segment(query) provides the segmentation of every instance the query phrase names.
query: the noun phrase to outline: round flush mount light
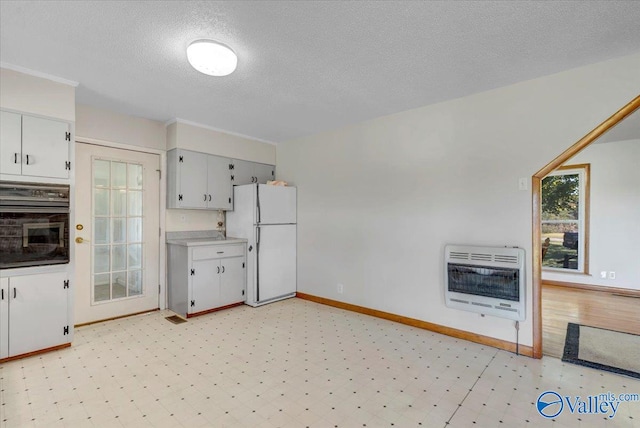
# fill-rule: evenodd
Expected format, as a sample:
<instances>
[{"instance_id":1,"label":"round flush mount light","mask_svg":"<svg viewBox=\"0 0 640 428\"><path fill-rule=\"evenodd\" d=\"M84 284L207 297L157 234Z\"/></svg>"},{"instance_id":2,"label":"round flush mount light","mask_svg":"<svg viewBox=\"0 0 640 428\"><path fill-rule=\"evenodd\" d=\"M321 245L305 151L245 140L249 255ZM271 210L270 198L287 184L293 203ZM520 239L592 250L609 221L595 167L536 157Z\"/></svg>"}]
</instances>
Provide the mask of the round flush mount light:
<instances>
[{"instance_id":1,"label":"round flush mount light","mask_svg":"<svg viewBox=\"0 0 640 428\"><path fill-rule=\"evenodd\" d=\"M213 76L225 76L230 74L236 69L237 63L237 56L234 51L225 45L211 40L203 39L194 41L187 47L187 55L189 63L198 71L205 74Z\"/></svg>"}]
</instances>

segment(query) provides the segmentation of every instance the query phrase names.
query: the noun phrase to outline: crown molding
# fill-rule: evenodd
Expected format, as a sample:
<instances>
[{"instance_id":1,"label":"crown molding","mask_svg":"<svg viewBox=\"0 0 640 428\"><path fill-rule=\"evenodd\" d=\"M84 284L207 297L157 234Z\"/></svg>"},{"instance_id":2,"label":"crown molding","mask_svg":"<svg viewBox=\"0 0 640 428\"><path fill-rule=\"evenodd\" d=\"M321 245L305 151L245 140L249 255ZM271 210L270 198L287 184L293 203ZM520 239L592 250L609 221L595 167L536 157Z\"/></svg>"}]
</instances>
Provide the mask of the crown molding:
<instances>
[{"instance_id":1,"label":"crown molding","mask_svg":"<svg viewBox=\"0 0 640 428\"><path fill-rule=\"evenodd\" d=\"M8 63L4 62L0 62L0 68L8 69L36 77L43 78L54 82L63 84L74 87L74 88L79 86L79 82L74 81L66 79L56 76L34 70Z\"/></svg>"},{"instance_id":2,"label":"crown molding","mask_svg":"<svg viewBox=\"0 0 640 428\"><path fill-rule=\"evenodd\" d=\"M199 123L178 118L173 118L164 123L166 128L167 127L174 123L179 123L187 125L201 128L234 136L246 139L268 144L273 145L277 145L277 143L272 141L262 139L222 129Z\"/></svg>"}]
</instances>

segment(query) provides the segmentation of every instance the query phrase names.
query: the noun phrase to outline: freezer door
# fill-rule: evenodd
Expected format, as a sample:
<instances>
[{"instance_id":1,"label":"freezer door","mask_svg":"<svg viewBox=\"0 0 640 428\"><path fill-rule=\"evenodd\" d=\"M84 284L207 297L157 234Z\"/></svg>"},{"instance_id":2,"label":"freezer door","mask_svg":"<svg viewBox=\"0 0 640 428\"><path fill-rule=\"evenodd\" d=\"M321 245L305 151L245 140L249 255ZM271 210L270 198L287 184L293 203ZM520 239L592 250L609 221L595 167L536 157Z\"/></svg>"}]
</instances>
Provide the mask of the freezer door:
<instances>
[{"instance_id":1,"label":"freezer door","mask_svg":"<svg viewBox=\"0 0 640 428\"><path fill-rule=\"evenodd\" d=\"M258 271L256 301L262 302L296 292L296 225L270 225L258 227L259 238L258 247Z\"/></svg>"},{"instance_id":2,"label":"freezer door","mask_svg":"<svg viewBox=\"0 0 640 428\"><path fill-rule=\"evenodd\" d=\"M296 187L290 187L274 186L258 184L258 215L260 224L292 224L296 223Z\"/></svg>"}]
</instances>

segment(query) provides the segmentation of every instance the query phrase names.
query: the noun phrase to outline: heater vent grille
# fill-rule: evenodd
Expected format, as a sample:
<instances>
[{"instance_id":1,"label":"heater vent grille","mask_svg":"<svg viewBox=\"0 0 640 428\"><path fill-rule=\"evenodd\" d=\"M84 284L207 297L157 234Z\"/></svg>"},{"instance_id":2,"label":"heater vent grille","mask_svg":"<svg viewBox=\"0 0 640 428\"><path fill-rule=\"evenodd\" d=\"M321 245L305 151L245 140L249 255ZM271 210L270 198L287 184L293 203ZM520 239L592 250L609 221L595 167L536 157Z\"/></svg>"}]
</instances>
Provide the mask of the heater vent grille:
<instances>
[{"instance_id":1,"label":"heater vent grille","mask_svg":"<svg viewBox=\"0 0 640 428\"><path fill-rule=\"evenodd\" d=\"M517 255L495 255L493 259L497 262L507 263L518 264L519 261Z\"/></svg>"},{"instance_id":2,"label":"heater vent grille","mask_svg":"<svg viewBox=\"0 0 640 428\"><path fill-rule=\"evenodd\" d=\"M465 252L455 252L451 251L449 255L449 258L453 259L462 260L468 260L469 258L469 253Z\"/></svg>"},{"instance_id":3,"label":"heater vent grille","mask_svg":"<svg viewBox=\"0 0 640 428\"><path fill-rule=\"evenodd\" d=\"M483 261L492 261L493 257L492 258L492 254L472 253L471 254L470 260Z\"/></svg>"},{"instance_id":4,"label":"heater vent grille","mask_svg":"<svg viewBox=\"0 0 640 428\"><path fill-rule=\"evenodd\" d=\"M456 245L446 245L445 250L445 303L449 307L521 321L525 319L525 286L524 249L509 247L483 247Z\"/></svg>"}]
</instances>

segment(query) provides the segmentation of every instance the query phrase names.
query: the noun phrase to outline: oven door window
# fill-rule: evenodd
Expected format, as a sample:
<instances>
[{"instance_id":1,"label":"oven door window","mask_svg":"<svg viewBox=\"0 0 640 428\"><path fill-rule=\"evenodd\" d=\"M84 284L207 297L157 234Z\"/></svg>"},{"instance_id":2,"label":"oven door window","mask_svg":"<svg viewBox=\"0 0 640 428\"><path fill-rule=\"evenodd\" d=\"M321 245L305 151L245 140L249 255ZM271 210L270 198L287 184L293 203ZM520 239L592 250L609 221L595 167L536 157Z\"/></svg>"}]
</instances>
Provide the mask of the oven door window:
<instances>
[{"instance_id":1,"label":"oven door window","mask_svg":"<svg viewBox=\"0 0 640 428\"><path fill-rule=\"evenodd\" d=\"M0 213L0 269L65 263L69 263L69 215L68 210L55 208L23 209L19 208L9 209L4 208Z\"/></svg>"}]
</instances>

